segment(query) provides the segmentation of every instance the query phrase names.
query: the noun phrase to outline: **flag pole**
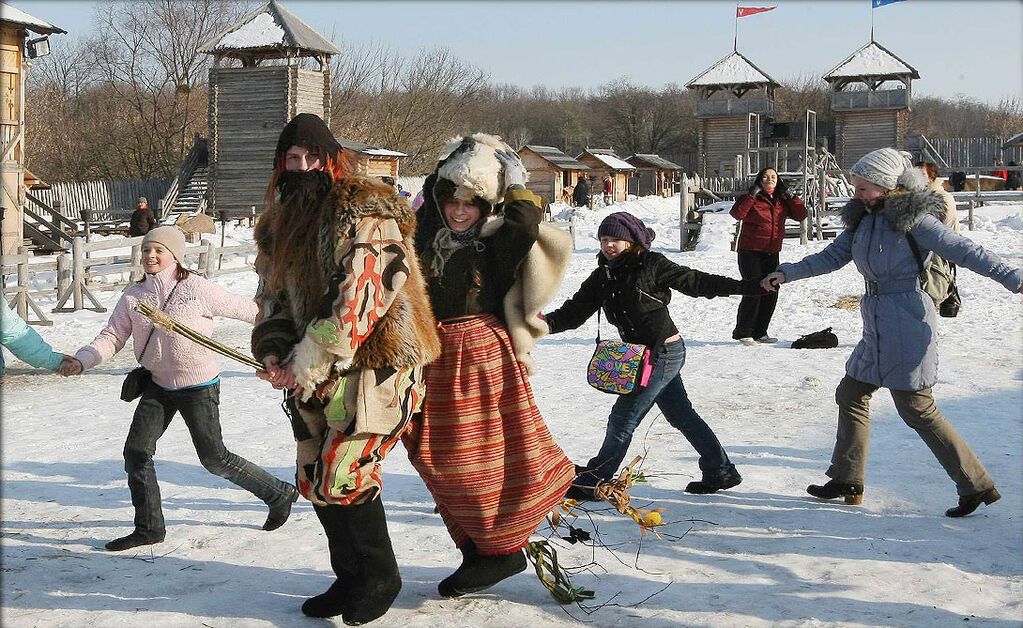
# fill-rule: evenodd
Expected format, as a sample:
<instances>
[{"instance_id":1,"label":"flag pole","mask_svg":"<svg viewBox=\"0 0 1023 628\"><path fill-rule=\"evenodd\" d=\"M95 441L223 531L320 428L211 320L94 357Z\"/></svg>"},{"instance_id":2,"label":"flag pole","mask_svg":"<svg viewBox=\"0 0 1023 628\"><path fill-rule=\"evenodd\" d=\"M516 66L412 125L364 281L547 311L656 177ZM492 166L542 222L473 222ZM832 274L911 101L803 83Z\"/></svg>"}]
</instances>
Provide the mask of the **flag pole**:
<instances>
[{"instance_id":1,"label":"flag pole","mask_svg":"<svg viewBox=\"0 0 1023 628\"><path fill-rule=\"evenodd\" d=\"M739 2L736 3L736 8L734 20L734 25L733 48L733 52L737 52L737 30L739 7Z\"/></svg>"},{"instance_id":2,"label":"flag pole","mask_svg":"<svg viewBox=\"0 0 1023 628\"><path fill-rule=\"evenodd\" d=\"M874 16L875 10L873 6L873 2L871 2L871 6L870 13L871 17L870 40L873 44L874 40Z\"/></svg>"}]
</instances>

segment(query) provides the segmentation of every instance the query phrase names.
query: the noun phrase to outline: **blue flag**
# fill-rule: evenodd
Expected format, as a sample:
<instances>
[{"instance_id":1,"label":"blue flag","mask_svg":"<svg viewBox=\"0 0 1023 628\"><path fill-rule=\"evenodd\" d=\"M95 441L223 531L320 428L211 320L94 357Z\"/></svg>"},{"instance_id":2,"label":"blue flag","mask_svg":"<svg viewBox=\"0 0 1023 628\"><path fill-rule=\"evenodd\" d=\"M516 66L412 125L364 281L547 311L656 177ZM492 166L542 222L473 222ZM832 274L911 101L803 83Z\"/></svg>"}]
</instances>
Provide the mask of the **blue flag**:
<instances>
[{"instance_id":1,"label":"blue flag","mask_svg":"<svg viewBox=\"0 0 1023 628\"><path fill-rule=\"evenodd\" d=\"M904 1L902 0L871 0L872 4L872 8L874 9L888 5L894 3Z\"/></svg>"}]
</instances>

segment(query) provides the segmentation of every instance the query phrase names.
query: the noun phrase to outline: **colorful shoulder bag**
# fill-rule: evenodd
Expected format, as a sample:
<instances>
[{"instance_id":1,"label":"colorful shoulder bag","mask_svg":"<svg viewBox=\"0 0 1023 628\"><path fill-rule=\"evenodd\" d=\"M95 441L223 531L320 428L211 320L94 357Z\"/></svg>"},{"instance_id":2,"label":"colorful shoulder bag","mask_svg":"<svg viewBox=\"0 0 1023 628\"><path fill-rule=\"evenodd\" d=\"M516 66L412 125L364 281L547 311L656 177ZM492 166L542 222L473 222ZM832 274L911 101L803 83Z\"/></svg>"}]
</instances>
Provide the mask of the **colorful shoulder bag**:
<instances>
[{"instance_id":1,"label":"colorful shoulder bag","mask_svg":"<svg viewBox=\"0 0 1023 628\"><path fill-rule=\"evenodd\" d=\"M596 347L587 369L587 384L600 391L611 394L626 395L641 389L648 384L653 368L651 350L646 345L615 340L600 340L600 309L598 309L598 327L596 339Z\"/></svg>"}]
</instances>

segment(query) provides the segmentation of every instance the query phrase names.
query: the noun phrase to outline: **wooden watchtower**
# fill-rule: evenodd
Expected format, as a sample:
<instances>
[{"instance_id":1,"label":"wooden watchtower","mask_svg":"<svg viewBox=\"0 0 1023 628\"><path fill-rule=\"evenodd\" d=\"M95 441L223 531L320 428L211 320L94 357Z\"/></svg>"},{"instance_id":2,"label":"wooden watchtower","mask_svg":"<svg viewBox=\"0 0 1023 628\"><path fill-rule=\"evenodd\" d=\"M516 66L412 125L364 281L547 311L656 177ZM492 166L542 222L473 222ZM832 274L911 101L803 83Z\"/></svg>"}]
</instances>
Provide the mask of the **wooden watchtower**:
<instances>
[{"instance_id":1,"label":"wooden watchtower","mask_svg":"<svg viewBox=\"0 0 1023 628\"><path fill-rule=\"evenodd\" d=\"M822 77L832 88L831 108L835 124L836 159L841 167L848 168L867 152L884 147L903 148L911 105L911 82L921 77L916 70L879 43L871 40Z\"/></svg>"},{"instance_id":2,"label":"wooden watchtower","mask_svg":"<svg viewBox=\"0 0 1023 628\"><path fill-rule=\"evenodd\" d=\"M213 212L248 213L252 207L258 212L264 208L266 187L279 134L288 121L298 113L312 113L322 117L329 125L330 58L341 51L275 0L270 0L221 33L200 46L198 50L214 56L215 61L209 76L209 175L208 208ZM318 67L311 69L300 67L302 58L315 59Z\"/></svg>"},{"instance_id":3,"label":"wooden watchtower","mask_svg":"<svg viewBox=\"0 0 1023 628\"><path fill-rule=\"evenodd\" d=\"M7 255L16 253L24 238L24 207L26 200L25 172L25 76L29 63L26 58L26 50L30 58L48 53L47 35L54 34L66 34L63 30L5 3L0 3L0 82L2 94L0 105L0 178L2 182L2 195L0 199L2 210L2 243L0 247L0 254ZM30 32L42 36L28 41Z\"/></svg>"},{"instance_id":4,"label":"wooden watchtower","mask_svg":"<svg viewBox=\"0 0 1023 628\"><path fill-rule=\"evenodd\" d=\"M738 51L733 51L686 84L687 88L698 91L700 99L696 104L696 117L699 121L698 151L699 155L699 171L704 176L743 176L743 172L736 172L736 155L747 155L751 146L760 147L761 131L760 117L771 118L774 112L774 91L780 85Z\"/></svg>"}]
</instances>

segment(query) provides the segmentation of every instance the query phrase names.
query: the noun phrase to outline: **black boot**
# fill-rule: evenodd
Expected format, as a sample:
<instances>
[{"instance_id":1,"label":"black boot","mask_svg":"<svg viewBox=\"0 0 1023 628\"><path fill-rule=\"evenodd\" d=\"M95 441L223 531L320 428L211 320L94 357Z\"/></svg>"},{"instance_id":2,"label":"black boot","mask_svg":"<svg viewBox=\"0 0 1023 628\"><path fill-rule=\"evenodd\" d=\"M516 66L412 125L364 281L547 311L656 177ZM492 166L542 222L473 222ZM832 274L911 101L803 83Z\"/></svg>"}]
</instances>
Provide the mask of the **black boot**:
<instances>
[{"instance_id":1,"label":"black boot","mask_svg":"<svg viewBox=\"0 0 1023 628\"><path fill-rule=\"evenodd\" d=\"M691 482L685 487L685 492L695 494L710 494L722 490L728 489L738 485L742 482L742 477L732 465L727 472L722 475L715 477L705 477L700 481Z\"/></svg>"},{"instance_id":2,"label":"black boot","mask_svg":"<svg viewBox=\"0 0 1023 628\"><path fill-rule=\"evenodd\" d=\"M313 508L327 536L331 567L338 579L325 592L308 599L302 604L302 613L308 616L324 618L340 615L348 601L348 591L354 583L354 553L352 547L353 541L349 533L347 511L349 507L337 505L318 506L314 504Z\"/></svg>"},{"instance_id":3,"label":"black boot","mask_svg":"<svg viewBox=\"0 0 1023 628\"><path fill-rule=\"evenodd\" d=\"M263 530L270 531L280 528L289 518L293 504L298 500L299 493L296 487L288 484L288 491L283 497L280 503L269 506L269 510L267 518L262 527Z\"/></svg>"},{"instance_id":4,"label":"black boot","mask_svg":"<svg viewBox=\"0 0 1023 628\"><path fill-rule=\"evenodd\" d=\"M836 480L830 480L824 485L809 485L806 490L808 494L820 499L834 499L840 497L844 498L846 504L858 505L862 503L863 491L865 487L861 484L855 484L840 482Z\"/></svg>"},{"instance_id":5,"label":"black boot","mask_svg":"<svg viewBox=\"0 0 1023 628\"><path fill-rule=\"evenodd\" d=\"M947 510L945 514L949 517L963 517L968 515L975 511L981 503L989 505L999 500L1001 496L997 489L993 487L984 491L969 495L960 496L958 506Z\"/></svg>"},{"instance_id":6,"label":"black boot","mask_svg":"<svg viewBox=\"0 0 1023 628\"><path fill-rule=\"evenodd\" d=\"M159 543L163 541L165 537L165 533L156 533L140 531L136 529L130 534L126 536L118 538L107 543L104 547L109 551L121 551L144 545L150 545Z\"/></svg>"},{"instance_id":7,"label":"black boot","mask_svg":"<svg viewBox=\"0 0 1023 628\"><path fill-rule=\"evenodd\" d=\"M505 555L486 556L478 554L475 545L470 542L467 546L460 548L463 554L463 563L453 574L440 582L438 586L438 592L441 597L449 598L482 591L495 585L499 582L526 569L527 563L525 556L521 550Z\"/></svg>"},{"instance_id":8,"label":"black boot","mask_svg":"<svg viewBox=\"0 0 1023 628\"><path fill-rule=\"evenodd\" d=\"M377 497L370 501L357 505L343 507L346 512L354 565L355 578L347 593L347 601L342 611L342 619L346 625L358 625L370 622L384 615L391 606L401 589L401 580L387 528L385 515L381 499Z\"/></svg>"}]
</instances>

